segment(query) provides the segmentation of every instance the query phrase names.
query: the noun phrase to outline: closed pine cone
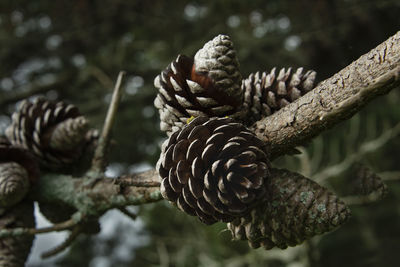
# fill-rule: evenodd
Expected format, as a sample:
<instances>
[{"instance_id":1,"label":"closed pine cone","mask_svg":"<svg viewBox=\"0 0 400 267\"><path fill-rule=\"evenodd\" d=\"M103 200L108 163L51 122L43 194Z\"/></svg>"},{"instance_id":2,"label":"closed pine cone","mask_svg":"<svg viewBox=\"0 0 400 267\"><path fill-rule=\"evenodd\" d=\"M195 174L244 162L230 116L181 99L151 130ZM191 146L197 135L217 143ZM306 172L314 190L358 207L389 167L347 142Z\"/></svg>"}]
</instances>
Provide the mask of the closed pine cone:
<instances>
[{"instance_id":1,"label":"closed pine cone","mask_svg":"<svg viewBox=\"0 0 400 267\"><path fill-rule=\"evenodd\" d=\"M291 67L286 70L283 68L277 73L276 68L273 68L270 73L265 72L261 73L250 74L249 77L242 81L242 89L244 92L244 108L247 114L246 119L246 124L249 125L262 118L263 117L268 116L290 103L294 101L309 91L314 88L314 83L316 75L316 71L308 71L303 74L303 68L299 68L294 72Z\"/></svg>"},{"instance_id":2,"label":"closed pine cone","mask_svg":"<svg viewBox=\"0 0 400 267\"><path fill-rule=\"evenodd\" d=\"M248 240L249 244L252 248L262 247L266 249L270 249L276 247L283 249L289 246L295 246L316 235L333 230L345 222L350 217L350 212L346 205L334 194L311 180L300 175L286 170L271 169L271 177L265 185L267 193L264 201L257 206L248 214L229 223L228 228L232 234L234 240Z\"/></svg>"}]
</instances>

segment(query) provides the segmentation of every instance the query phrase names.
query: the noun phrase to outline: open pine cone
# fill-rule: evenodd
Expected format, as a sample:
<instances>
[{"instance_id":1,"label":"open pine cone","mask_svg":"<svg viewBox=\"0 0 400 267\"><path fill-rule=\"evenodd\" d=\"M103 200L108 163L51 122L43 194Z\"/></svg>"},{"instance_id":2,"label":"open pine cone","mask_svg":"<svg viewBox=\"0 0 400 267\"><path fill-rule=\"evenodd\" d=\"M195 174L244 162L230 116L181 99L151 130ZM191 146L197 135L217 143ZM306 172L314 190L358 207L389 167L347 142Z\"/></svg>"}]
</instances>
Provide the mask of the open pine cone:
<instances>
[{"instance_id":1,"label":"open pine cone","mask_svg":"<svg viewBox=\"0 0 400 267\"><path fill-rule=\"evenodd\" d=\"M197 216L203 223L210 224L220 221L228 222L239 216L245 215L257 201L264 196L265 190L264 184L269 175L269 161L264 151L265 147L264 143L245 127L229 118L217 118L197 117L179 131L174 132L163 145L161 157L157 165L157 169L162 180L161 185L161 192L164 198L176 204L178 208L192 216Z\"/></svg>"},{"instance_id":2,"label":"open pine cone","mask_svg":"<svg viewBox=\"0 0 400 267\"><path fill-rule=\"evenodd\" d=\"M248 214L229 223L228 228L232 234L234 240L248 240L249 244L252 248L264 247L266 249L270 249L276 247L283 249L289 246L295 246L316 235L333 230L345 222L350 217L350 212L346 205L335 195L323 187L299 174L285 170L271 169L271 177L265 185L267 193L265 199Z\"/></svg>"},{"instance_id":3,"label":"open pine cone","mask_svg":"<svg viewBox=\"0 0 400 267\"><path fill-rule=\"evenodd\" d=\"M291 67L286 70L282 68L277 75L276 68L273 68L270 73L265 72L252 74L247 78L242 81L242 89L244 92L244 108L247 112L246 119L246 124L249 125L262 118L263 117L268 116L290 103L294 101L309 91L314 88L314 83L316 75L316 71L311 71L303 72L303 68L299 68L294 72Z\"/></svg>"},{"instance_id":4,"label":"open pine cone","mask_svg":"<svg viewBox=\"0 0 400 267\"><path fill-rule=\"evenodd\" d=\"M229 37L225 35L219 35L204 45L204 47L197 52L194 59L181 55L155 78L154 85L159 91L154 103L160 114L160 128L169 135L183 127L191 116L225 117L223 116L237 117L241 116L241 107L243 99L243 93L240 87L241 79L241 75L239 71L239 65L233 45Z\"/></svg>"},{"instance_id":5,"label":"open pine cone","mask_svg":"<svg viewBox=\"0 0 400 267\"><path fill-rule=\"evenodd\" d=\"M81 115L75 106L66 104L62 102L56 102L48 101L42 98L39 98L32 102L25 100L20 105L18 110L12 115L12 123L6 130L6 135L13 146L17 146L31 151L43 166L50 169L58 169L77 160L80 157L86 142L86 135L88 131L88 121Z\"/></svg>"}]
</instances>

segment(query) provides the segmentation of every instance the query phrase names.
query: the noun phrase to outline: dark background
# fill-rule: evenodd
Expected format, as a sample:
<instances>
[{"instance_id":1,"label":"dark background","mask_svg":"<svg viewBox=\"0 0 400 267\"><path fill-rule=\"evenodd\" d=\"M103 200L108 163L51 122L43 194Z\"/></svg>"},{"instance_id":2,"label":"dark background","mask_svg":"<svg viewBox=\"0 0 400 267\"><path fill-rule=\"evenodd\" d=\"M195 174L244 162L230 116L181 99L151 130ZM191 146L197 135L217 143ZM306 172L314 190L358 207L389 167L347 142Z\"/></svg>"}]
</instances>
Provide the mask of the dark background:
<instances>
[{"instance_id":1,"label":"dark background","mask_svg":"<svg viewBox=\"0 0 400 267\"><path fill-rule=\"evenodd\" d=\"M252 72L269 70L273 67L303 67L316 70L319 81L329 77L400 30L400 3L395 0L284 1L280 0L264 1L165 1L81 0L59 1L42 0L32 1L0 1L0 115L0 129L4 130L17 101L29 95L44 95L52 99L61 99L74 104L90 119L93 127L101 128L113 84L120 70L128 71L123 87L125 91L114 131L115 146L110 153L109 175L138 171L154 166L159 154L159 145L165 136L159 131L158 113L152 105L156 92L153 86L153 78L179 54L193 55L204 43L220 33L229 35L233 41L240 61L242 74L245 78ZM29 266L287 266L398 266L398 252L400 248L400 197L399 170L400 94L396 88L388 95L376 100L350 120L326 132L305 147L302 156L284 158L277 161L276 165L299 171L312 178L316 178L343 195L353 193L354 166L360 164L367 165L387 180L389 192L385 199L376 203L351 206L353 216L347 224L334 232L312 240L299 247L282 251L251 250L245 242L232 242L224 224L204 226L194 218L189 218L165 203L146 205L137 209L139 218L137 223L122 223L110 215L102 227L119 229L111 235L81 237L67 253L53 261L30 262ZM328 177L326 172L330 168L336 172Z\"/></svg>"}]
</instances>

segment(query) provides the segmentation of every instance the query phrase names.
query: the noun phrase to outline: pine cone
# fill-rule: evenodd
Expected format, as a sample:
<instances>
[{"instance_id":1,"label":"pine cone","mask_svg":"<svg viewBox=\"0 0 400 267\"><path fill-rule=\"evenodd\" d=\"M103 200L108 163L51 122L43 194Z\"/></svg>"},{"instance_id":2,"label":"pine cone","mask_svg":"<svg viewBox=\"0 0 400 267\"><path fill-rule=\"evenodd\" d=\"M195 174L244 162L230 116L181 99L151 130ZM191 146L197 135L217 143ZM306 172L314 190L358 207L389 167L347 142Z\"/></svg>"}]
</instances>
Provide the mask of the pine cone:
<instances>
[{"instance_id":1,"label":"pine cone","mask_svg":"<svg viewBox=\"0 0 400 267\"><path fill-rule=\"evenodd\" d=\"M338 197L316 183L304 177L299 174L290 172L286 170L272 169L270 178L265 185L267 193L264 201L254 208L250 213L243 217L239 218L228 224L228 228L236 240L248 240L249 244L252 248L257 248L261 246L266 249L270 249L276 247L283 249L289 246L294 246L299 244L315 235L330 231L342 224L349 218L350 212L344 203L338 199Z\"/></svg>"},{"instance_id":2,"label":"pine cone","mask_svg":"<svg viewBox=\"0 0 400 267\"><path fill-rule=\"evenodd\" d=\"M44 167L51 169L59 169L65 165L70 164L75 161L81 156L85 141L86 134L88 130L88 122L79 112L75 106L66 104L62 102L52 102L39 98L32 103L26 100L21 103L18 110L12 115L12 123L6 130L6 134L12 145L21 147L31 151Z\"/></svg>"},{"instance_id":3,"label":"pine cone","mask_svg":"<svg viewBox=\"0 0 400 267\"><path fill-rule=\"evenodd\" d=\"M211 117L215 116L220 117L228 116L233 117L240 117L243 94L242 90L240 89L241 77L239 70L239 65L233 45L229 37L225 35L219 35L204 45L204 47L197 52L194 59L181 55L155 78L154 85L159 91L154 103L159 110L161 122L160 125L162 131L166 131L168 135L184 126L190 117L206 116Z\"/></svg>"},{"instance_id":4,"label":"pine cone","mask_svg":"<svg viewBox=\"0 0 400 267\"><path fill-rule=\"evenodd\" d=\"M263 117L268 116L287 105L314 88L314 83L316 75L316 71L308 71L303 74L303 68L298 68L295 73L290 67L286 71L283 67L276 77L276 68L273 68L270 73L263 72L261 75L258 71L256 74L252 74L246 79L242 80L242 89L244 92L244 108L247 113L246 120L246 124L250 125Z\"/></svg>"},{"instance_id":5,"label":"pine cone","mask_svg":"<svg viewBox=\"0 0 400 267\"><path fill-rule=\"evenodd\" d=\"M28 192L30 185L29 181L28 174L25 168L19 164L15 162L8 162L6 163L0 163L0 207L9 207L14 205L22 200Z\"/></svg>"},{"instance_id":6,"label":"pine cone","mask_svg":"<svg viewBox=\"0 0 400 267\"><path fill-rule=\"evenodd\" d=\"M246 213L264 194L264 180L268 178L269 162L265 151L265 144L240 123L235 123L231 118L215 118L197 117L181 130L173 133L167 141L163 144L161 157L157 165L157 169L162 180L161 185L161 192L164 198L176 204L183 211L193 216L198 216L201 221L207 224L211 224L220 221L227 222Z\"/></svg>"},{"instance_id":7,"label":"pine cone","mask_svg":"<svg viewBox=\"0 0 400 267\"><path fill-rule=\"evenodd\" d=\"M31 183L34 183L38 177L39 173L38 166L28 151L16 147L12 147L9 143L4 140L0 140L0 207L6 208L14 205L22 200L28 191Z\"/></svg>"},{"instance_id":8,"label":"pine cone","mask_svg":"<svg viewBox=\"0 0 400 267\"><path fill-rule=\"evenodd\" d=\"M382 178L378 176L375 172L366 166L361 164L357 166L357 170L354 181L355 187L355 194L368 195L375 192L377 198L380 199L384 197L387 193L387 185L383 182Z\"/></svg>"},{"instance_id":9,"label":"pine cone","mask_svg":"<svg viewBox=\"0 0 400 267\"><path fill-rule=\"evenodd\" d=\"M0 266L11 267L23 267L29 255L34 239L34 235L22 235L22 236L2 238L0 240ZM20 227L27 228L31 228L35 227L35 222L33 202L29 201L23 201L15 206L1 214L0 215L0 229L7 229Z\"/></svg>"}]
</instances>

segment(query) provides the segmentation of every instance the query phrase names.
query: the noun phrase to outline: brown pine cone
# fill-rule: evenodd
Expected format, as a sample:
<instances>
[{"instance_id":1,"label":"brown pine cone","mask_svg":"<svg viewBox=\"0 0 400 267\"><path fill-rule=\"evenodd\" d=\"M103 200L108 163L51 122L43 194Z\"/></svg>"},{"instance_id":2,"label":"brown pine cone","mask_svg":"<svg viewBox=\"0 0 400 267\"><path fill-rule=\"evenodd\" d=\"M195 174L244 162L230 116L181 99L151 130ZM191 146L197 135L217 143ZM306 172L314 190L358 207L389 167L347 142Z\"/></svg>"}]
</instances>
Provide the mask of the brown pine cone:
<instances>
[{"instance_id":1,"label":"brown pine cone","mask_svg":"<svg viewBox=\"0 0 400 267\"><path fill-rule=\"evenodd\" d=\"M265 144L240 123L235 123L231 118L217 118L197 117L179 131L174 132L163 145L161 157L157 164L157 169L162 180L161 185L161 192L164 198L174 203L183 211L193 216L197 216L203 223L210 224L220 221L228 222L246 213L265 193L264 186L265 180L269 178L269 162L265 151Z\"/></svg>"},{"instance_id":2,"label":"brown pine cone","mask_svg":"<svg viewBox=\"0 0 400 267\"><path fill-rule=\"evenodd\" d=\"M33 102L23 101L16 112L12 116L12 123L6 130L7 137L13 146L18 146L31 151L43 166L50 169L58 169L77 160L81 156L83 147L85 146L85 140L88 129L88 122L79 112L75 106L66 104L62 102L54 102L48 101L42 98L38 98Z\"/></svg>"},{"instance_id":3,"label":"brown pine cone","mask_svg":"<svg viewBox=\"0 0 400 267\"><path fill-rule=\"evenodd\" d=\"M376 194L376 197L379 199L383 198L387 193L387 185L383 182L382 178L377 175L373 170L366 166L361 164L358 164L356 173L355 178L353 182L355 189L355 194L368 195L372 193Z\"/></svg>"},{"instance_id":4,"label":"brown pine cone","mask_svg":"<svg viewBox=\"0 0 400 267\"><path fill-rule=\"evenodd\" d=\"M9 237L0 239L0 266L11 267L23 267L29 255L34 239L34 235L21 235L23 236ZM35 227L35 222L33 202L25 200L0 214L0 229L8 229L20 227L27 228L31 228Z\"/></svg>"},{"instance_id":5,"label":"brown pine cone","mask_svg":"<svg viewBox=\"0 0 400 267\"><path fill-rule=\"evenodd\" d=\"M299 68L294 72L291 67L286 70L282 68L277 75L276 68L273 68L269 74L265 72L252 74L246 79L242 80L242 89L244 92L244 108L247 114L246 119L246 124L249 125L262 118L263 117L268 116L290 103L294 101L309 91L314 88L314 83L316 75L316 71L308 71L303 74L303 68Z\"/></svg>"},{"instance_id":6,"label":"brown pine cone","mask_svg":"<svg viewBox=\"0 0 400 267\"><path fill-rule=\"evenodd\" d=\"M204 45L204 47L197 52L194 59L181 55L155 78L154 85L159 91L154 103L160 114L160 128L169 135L183 127L191 116L225 117L223 116L238 117L243 113L240 112L243 98L243 93L240 87L241 79L241 75L239 71L239 65L233 45L229 37L225 35L219 35Z\"/></svg>"},{"instance_id":7,"label":"brown pine cone","mask_svg":"<svg viewBox=\"0 0 400 267\"><path fill-rule=\"evenodd\" d=\"M339 200L337 196L330 192L325 188L299 174L284 170L272 169L270 178L265 184L267 193L264 201L257 206L248 214L229 223L228 228L231 232L234 240L248 240L249 244L252 248L257 248L261 246L266 249L270 249L276 247L283 249L289 246L294 246L299 244L315 235L330 231L342 224L349 218L350 214L349 210L343 202Z\"/></svg>"},{"instance_id":8,"label":"brown pine cone","mask_svg":"<svg viewBox=\"0 0 400 267\"><path fill-rule=\"evenodd\" d=\"M35 182L39 175L39 170L35 160L29 152L20 148L14 147L4 140L0 140L0 207L4 208L11 207L22 200L30 188L30 184Z\"/></svg>"}]
</instances>

